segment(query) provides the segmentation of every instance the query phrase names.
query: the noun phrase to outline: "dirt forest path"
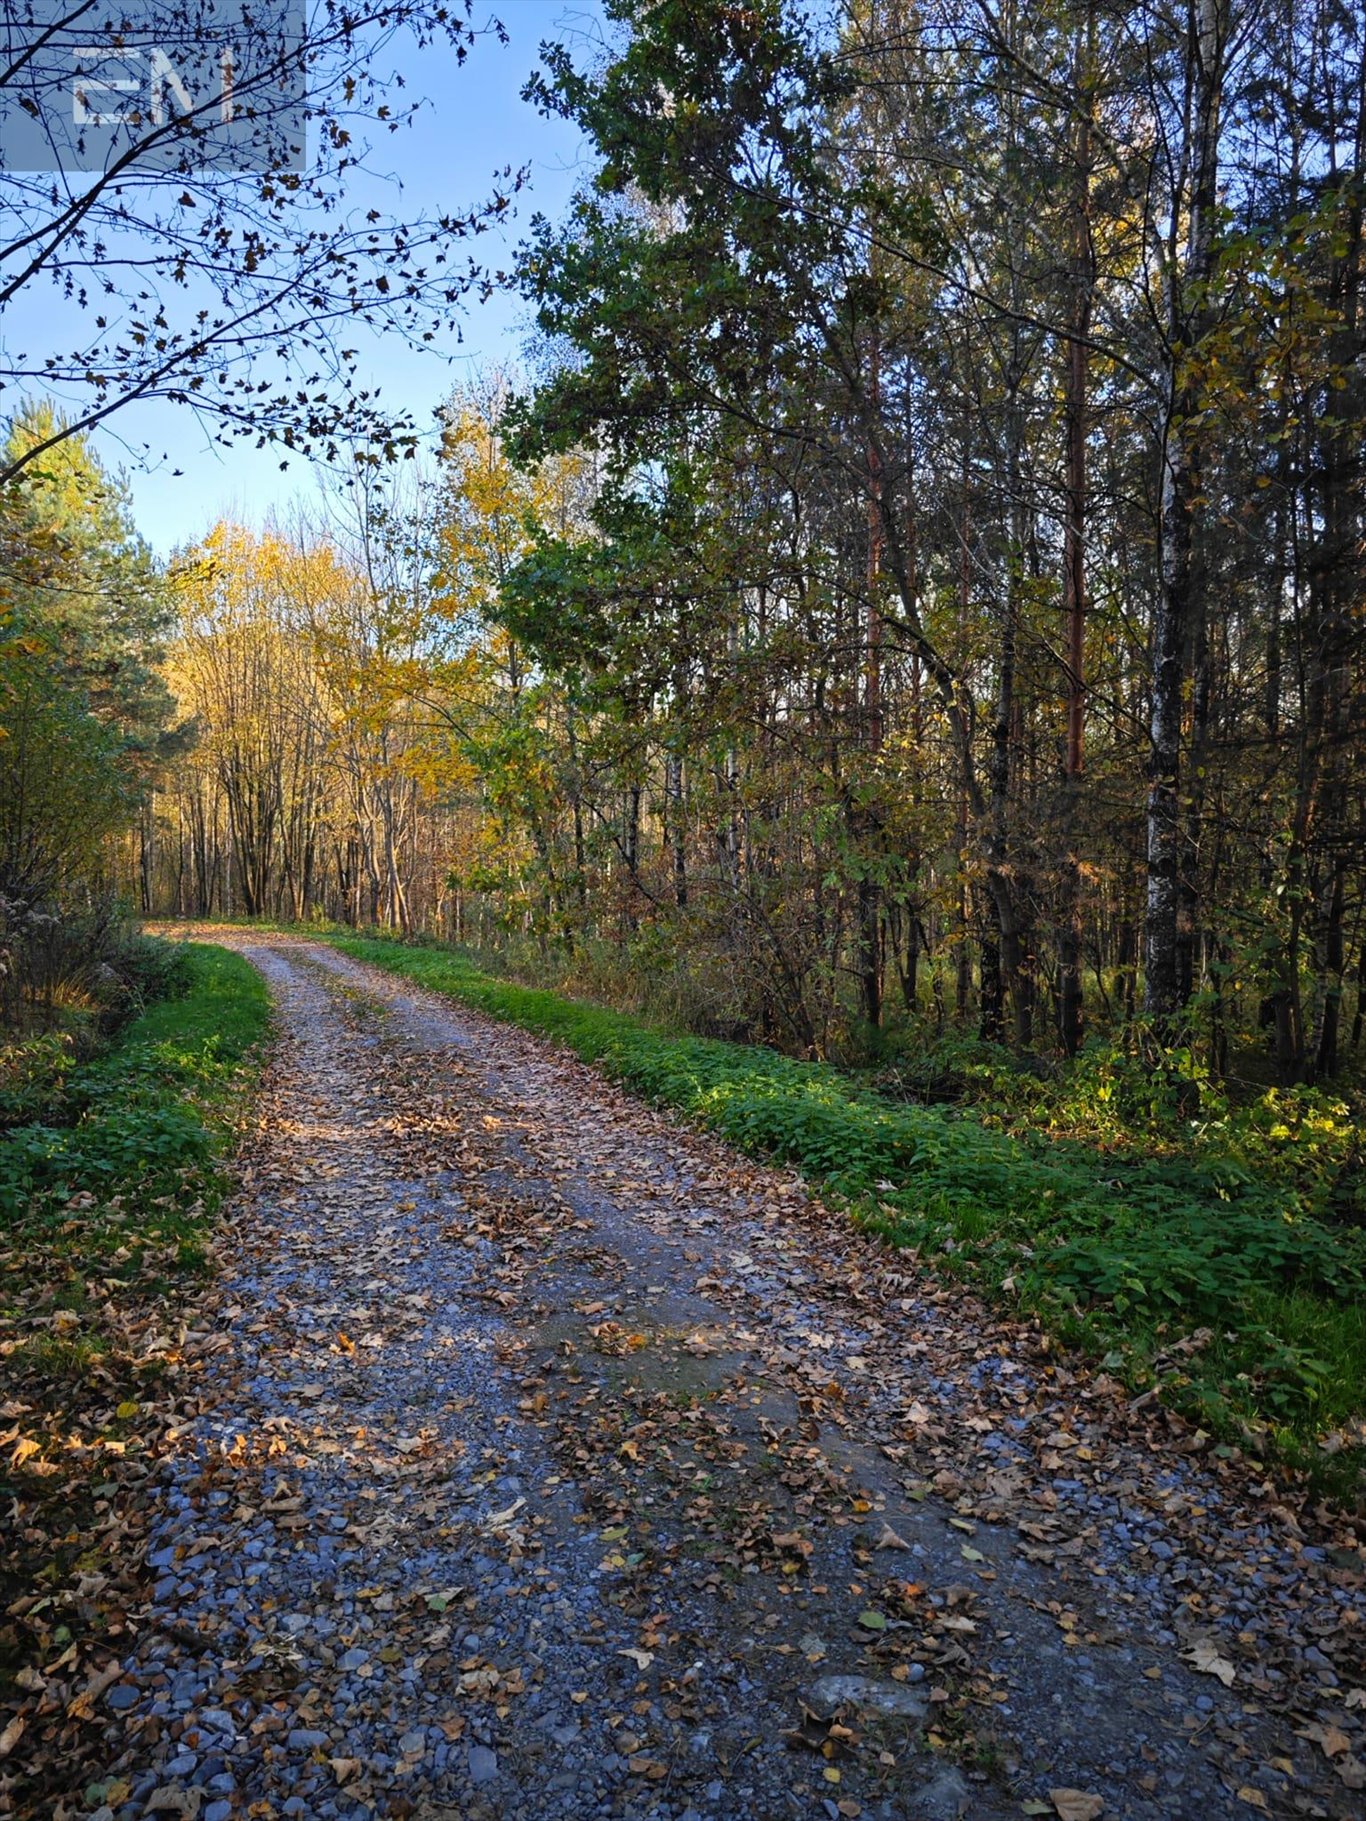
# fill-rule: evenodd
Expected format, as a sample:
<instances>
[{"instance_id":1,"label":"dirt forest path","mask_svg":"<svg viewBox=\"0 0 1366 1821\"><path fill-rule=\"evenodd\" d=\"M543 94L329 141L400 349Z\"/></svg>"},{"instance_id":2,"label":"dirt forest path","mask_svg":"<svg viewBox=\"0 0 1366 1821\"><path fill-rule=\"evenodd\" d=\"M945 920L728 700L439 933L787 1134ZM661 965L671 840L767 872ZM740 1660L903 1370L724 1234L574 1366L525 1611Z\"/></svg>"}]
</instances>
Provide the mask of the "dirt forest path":
<instances>
[{"instance_id":1,"label":"dirt forest path","mask_svg":"<svg viewBox=\"0 0 1366 1821\"><path fill-rule=\"evenodd\" d=\"M795 1177L755 1166L625 1096L560 1051L297 938L217 930L262 969L278 1002L281 1037L223 1234L200 1410L163 1459L148 1563L152 1598L124 1679L107 1691L109 1776L102 1816L519 1818L660 1817L661 1821L1060 1816L1065 1820L1360 1813L1361 1559L1312 1534L1187 1429L1049 1353L1034 1330L994 1316L809 1202Z\"/></svg>"}]
</instances>

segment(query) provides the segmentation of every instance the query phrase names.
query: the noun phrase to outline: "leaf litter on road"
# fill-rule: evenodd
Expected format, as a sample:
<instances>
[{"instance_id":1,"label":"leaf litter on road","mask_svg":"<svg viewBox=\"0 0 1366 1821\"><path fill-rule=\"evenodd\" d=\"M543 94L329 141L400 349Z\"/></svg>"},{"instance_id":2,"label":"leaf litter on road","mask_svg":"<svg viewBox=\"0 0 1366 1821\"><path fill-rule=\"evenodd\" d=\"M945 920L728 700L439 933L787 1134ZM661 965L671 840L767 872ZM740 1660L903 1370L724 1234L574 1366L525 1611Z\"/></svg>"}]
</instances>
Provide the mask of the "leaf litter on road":
<instances>
[{"instance_id":1,"label":"leaf litter on road","mask_svg":"<svg viewBox=\"0 0 1366 1821\"><path fill-rule=\"evenodd\" d=\"M240 936L274 980L288 1035L244 1169L193 1397L160 1432L155 1470L116 1498L122 1521L146 1529L146 1573L107 1688L63 1682L62 1712L85 1690L105 1745L88 1801L121 1818L190 1791L203 1821L255 1800L309 1814L630 1815L903 1814L916 1795L984 1819L1067 1798L1078 1813L1349 1814L1360 1751L1360 1558L1347 1525L1302 1506L1153 1405L1135 1411L1117 1386L844 1225L784 1173L759 1169L628 1099L560 1052L303 944ZM812 1691L822 1672L859 1691L827 1716ZM45 1687L6 1726L52 1712Z\"/></svg>"}]
</instances>

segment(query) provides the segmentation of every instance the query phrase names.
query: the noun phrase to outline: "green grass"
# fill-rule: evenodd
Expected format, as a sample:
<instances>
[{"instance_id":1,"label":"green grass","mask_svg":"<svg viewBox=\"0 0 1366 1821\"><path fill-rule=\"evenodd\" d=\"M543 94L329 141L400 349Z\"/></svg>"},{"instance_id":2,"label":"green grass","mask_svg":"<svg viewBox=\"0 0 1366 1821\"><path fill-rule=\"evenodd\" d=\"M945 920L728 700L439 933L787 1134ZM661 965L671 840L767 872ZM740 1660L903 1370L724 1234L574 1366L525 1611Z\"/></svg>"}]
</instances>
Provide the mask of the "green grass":
<instances>
[{"instance_id":1,"label":"green grass","mask_svg":"<svg viewBox=\"0 0 1366 1821\"><path fill-rule=\"evenodd\" d=\"M219 1160L228 1141L239 1099L251 1080L254 1053L267 1031L271 1007L263 980L250 964L222 948L196 944L185 947L175 996L158 1001L125 1027L118 1039L94 1060L51 1074L40 1116L0 1131L0 1235L14 1268L6 1294L26 1294L57 1257L76 1274L117 1253L120 1273L136 1275L146 1251L157 1247L169 1263L192 1264L202 1257L202 1237L222 1187ZM72 1306L70 1286L52 1285L52 1307Z\"/></svg>"},{"instance_id":2,"label":"green grass","mask_svg":"<svg viewBox=\"0 0 1366 1821\"><path fill-rule=\"evenodd\" d=\"M17 1417L18 1449L0 1455L0 1506L11 1521L0 1525L0 1703L7 1709L31 1697L17 1676L75 1646L86 1659L128 1632L128 1605L139 1597L133 1555L145 1506L145 1467L187 1387L174 1337L187 1294L203 1277L212 1216L226 1182L224 1164L270 1023L270 1002L260 974L238 956L211 945L165 945L155 984L162 994L90 1060L80 1061L57 1040L13 1045L0 1053L0 1368ZM8 1760L22 1813L49 1813L63 1765L22 1749ZM94 1576L76 1598L76 1577Z\"/></svg>"},{"instance_id":3,"label":"green grass","mask_svg":"<svg viewBox=\"0 0 1366 1821\"><path fill-rule=\"evenodd\" d=\"M1314 1196L1296 1191L1293 1168L1267 1169L1232 1130L1118 1146L1041 1130L1007 1129L971 1111L894 1104L830 1066L797 1061L760 1048L668 1033L621 1013L491 976L459 951L327 932L335 948L558 1042L645 1098L679 1110L749 1154L789 1162L862 1224L1010 1303L1033 1311L1061 1338L1094 1354L1137 1387L1160 1381L1164 1396L1221 1437L1243 1440L1312 1470L1325 1488L1349 1497L1360 1468L1359 1449L1324 1452L1317 1441L1360 1417L1366 1388L1366 1233L1316 1216Z\"/></svg>"}]
</instances>

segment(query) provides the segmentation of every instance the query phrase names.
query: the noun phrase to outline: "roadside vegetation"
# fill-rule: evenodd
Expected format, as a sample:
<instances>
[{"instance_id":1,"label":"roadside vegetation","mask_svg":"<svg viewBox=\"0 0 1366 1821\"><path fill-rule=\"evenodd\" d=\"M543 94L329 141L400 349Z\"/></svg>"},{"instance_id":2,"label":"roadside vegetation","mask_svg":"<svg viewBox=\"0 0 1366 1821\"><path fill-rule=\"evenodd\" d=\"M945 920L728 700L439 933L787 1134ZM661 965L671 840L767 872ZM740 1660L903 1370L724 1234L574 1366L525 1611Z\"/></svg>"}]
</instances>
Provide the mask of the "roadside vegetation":
<instances>
[{"instance_id":1,"label":"roadside vegetation","mask_svg":"<svg viewBox=\"0 0 1366 1821\"><path fill-rule=\"evenodd\" d=\"M0 1500L9 1515L0 1562L0 1690L14 1671L117 1638L129 1590L130 1516L121 1490L139 1484L188 1370L181 1319L188 1297L204 1279L211 1223L225 1183L222 1164L251 1084L271 1013L264 983L250 964L221 948L133 938L124 950L140 970L141 1009L110 1035L86 1014L68 1013L64 1027L0 1044L0 1362L7 1392L0 1432Z\"/></svg>"},{"instance_id":2,"label":"roadside vegetation","mask_svg":"<svg viewBox=\"0 0 1366 1821\"><path fill-rule=\"evenodd\" d=\"M337 949L561 1043L635 1092L681 1111L748 1153L787 1161L859 1221L932 1264L1038 1315L1062 1341L1083 1348L1138 1389L1154 1388L1212 1435L1311 1471L1321 1486L1349 1498L1361 1475L1360 1421L1366 1401L1366 1212L1355 1110L1344 1095L1270 1088L1237 1108L1205 1082L1197 1119L1186 1115L1188 1082L1155 1071L1138 1048L1088 1047L1065 1074L1042 1080L991 1045L958 1045L864 1082L828 1064L801 1061L758 1047L671 1033L623 1013L492 975L461 951L344 934L327 935ZM932 1105L913 1099L921 1092L955 1097Z\"/></svg>"}]
</instances>

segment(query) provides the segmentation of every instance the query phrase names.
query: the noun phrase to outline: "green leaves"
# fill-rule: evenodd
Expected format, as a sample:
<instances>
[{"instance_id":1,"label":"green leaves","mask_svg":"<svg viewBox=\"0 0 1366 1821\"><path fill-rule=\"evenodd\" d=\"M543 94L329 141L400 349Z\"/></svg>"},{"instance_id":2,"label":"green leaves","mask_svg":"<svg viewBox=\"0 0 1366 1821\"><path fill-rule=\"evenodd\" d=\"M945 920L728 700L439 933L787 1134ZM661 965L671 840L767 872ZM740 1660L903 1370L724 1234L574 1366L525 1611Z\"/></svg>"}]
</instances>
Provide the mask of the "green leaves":
<instances>
[{"instance_id":1,"label":"green leaves","mask_svg":"<svg viewBox=\"0 0 1366 1821\"><path fill-rule=\"evenodd\" d=\"M248 1050L264 1035L269 1004L261 979L245 961L224 951L198 947L187 951L188 994L162 1002L138 1019L108 1056L51 1078L47 1102L31 1091L28 1104L44 1116L9 1128L0 1147L0 1222L12 1226L59 1209L73 1196L92 1196L99 1204L118 1198L123 1219L164 1202L189 1203L212 1196L213 1162L221 1144L213 1109L231 1094Z\"/></svg>"}]
</instances>

